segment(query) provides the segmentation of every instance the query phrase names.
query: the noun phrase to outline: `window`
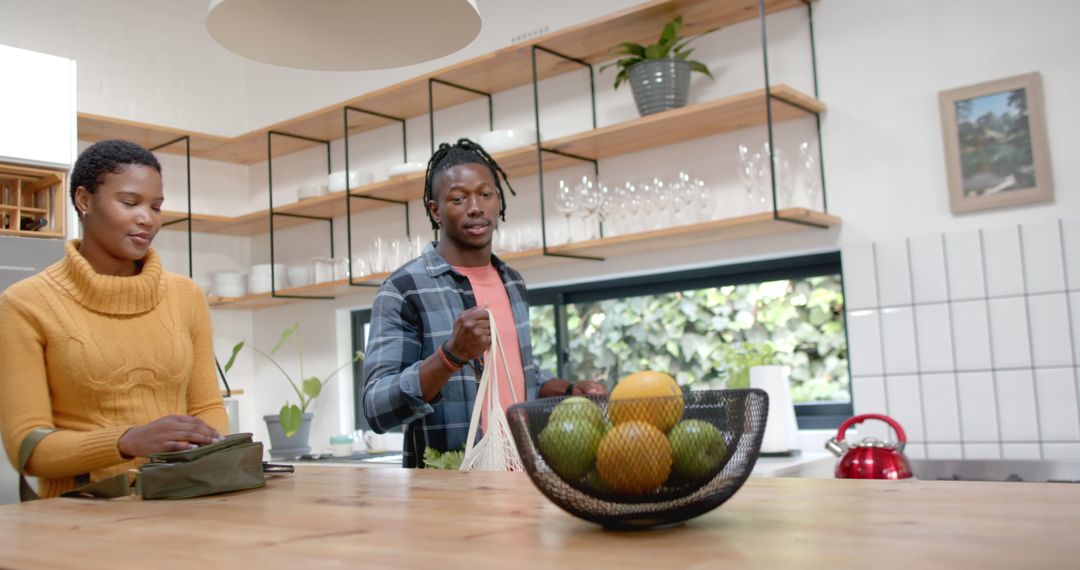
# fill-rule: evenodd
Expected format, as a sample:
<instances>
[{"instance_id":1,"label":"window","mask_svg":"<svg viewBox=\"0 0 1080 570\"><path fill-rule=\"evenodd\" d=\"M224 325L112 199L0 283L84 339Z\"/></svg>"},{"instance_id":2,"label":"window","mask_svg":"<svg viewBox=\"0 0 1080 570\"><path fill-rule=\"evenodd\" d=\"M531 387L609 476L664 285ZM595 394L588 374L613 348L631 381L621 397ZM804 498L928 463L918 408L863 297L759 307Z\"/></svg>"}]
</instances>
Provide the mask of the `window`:
<instances>
[{"instance_id":1,"label":"window","mask_svg":"<svg viewBox=\"0 0 1080 570\"><path fill-rule=\"evenodd\" d=\"M833 429L852 414L843 295L839 253L830 253L777 260L529 290L533 351L542 367L568 379L602 378L610 385L635 370L654 369L669 372L690 389L711 389L748 383L748 377L735 377L749 365L766 358L790 367L793 397L800 428ZM369 309L353 312L354 349L362 350L368 333ZM367 429L360 406L363 389L362 364L354 365L357 429Z\"/></svg>"},{"instance_id":2,"label":"window","mask_svg":"<svg viewBox=\"0 0 1080 570\"><path fill-rule=\"evenodd\" d=\"M531 316L534 352L544 367L571 379L600 379L612 384L630 372L645 369L668 371L691 390L748 385L748 365L768 361L790 367L793 396L801 428L832 428L852 414L839 255L828 254L663 275L578 285L530 292L533 303Z\"/></svg>"}]
</instances>

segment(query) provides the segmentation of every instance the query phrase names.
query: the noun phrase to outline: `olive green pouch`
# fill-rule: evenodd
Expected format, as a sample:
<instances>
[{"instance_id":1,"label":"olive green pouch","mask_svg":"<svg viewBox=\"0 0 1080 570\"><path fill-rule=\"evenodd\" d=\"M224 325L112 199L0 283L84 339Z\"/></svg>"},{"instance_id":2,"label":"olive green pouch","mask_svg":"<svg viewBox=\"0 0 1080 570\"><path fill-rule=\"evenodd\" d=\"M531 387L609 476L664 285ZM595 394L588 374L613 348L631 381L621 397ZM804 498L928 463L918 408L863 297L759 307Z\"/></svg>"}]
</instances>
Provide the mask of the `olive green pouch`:
<instances>
[{"instance_id":1,"label":"olive green pouch","mask_svg":"<svg viewBox=\"0 0 1080 570\"><path fill-rule=\"evenodd\" d=\"M262 459L263 449L262 443L254 442L250 433L240 433L226 436L219 442L189 450L152 454L149 461L135 470L134 487L127 473L82 485L64 494L68 497L114 498L133 494L146 499L184 499L266 486ZM20 472L25 474L25 466L33 449L42 438L55 430L48 428L39 428L32 431L24 441L20 449ZM20 489L22 501L39 498L23 477Z\"/></svg>"}]
</instances>

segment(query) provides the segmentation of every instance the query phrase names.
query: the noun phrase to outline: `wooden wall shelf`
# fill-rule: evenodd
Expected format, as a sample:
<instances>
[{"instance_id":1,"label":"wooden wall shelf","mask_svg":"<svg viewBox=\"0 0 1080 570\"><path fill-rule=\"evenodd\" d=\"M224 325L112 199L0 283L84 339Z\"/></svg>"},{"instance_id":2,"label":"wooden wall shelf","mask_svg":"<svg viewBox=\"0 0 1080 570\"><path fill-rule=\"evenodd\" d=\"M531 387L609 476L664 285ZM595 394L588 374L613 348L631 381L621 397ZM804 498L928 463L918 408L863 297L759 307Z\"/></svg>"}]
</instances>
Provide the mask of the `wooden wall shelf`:
<instances>
[{"instance_id":1,"label":"wooden wall shelf","mask_svg":"<svg viewBox=\"0 0 1080 570\"><path fill-rule=\"evenodd\" d=\"M842 220L835 216L803 208L787 208L777 212L775 218L772 211L667 228L548 247L549 253L609 257L689 246L714 244L721 241L813 230L812 223L825 228L840 226ZM222 309L255 310L306 300L288 298L272 297L269 292L237 298L209 297L210 306ZM346 279L277 291L282 295L345 296L375 291L375 287L351 287ZM541 248L500 254L500 258L520 270L547 266L575 261L569 258L544 255ZM377 285L389 275L383 273L364 277L364 282Z\"/></svg>"},{"instance_id":2,"label":"wooden wall shelf","mask_svg":"<svg viewBox=\"0 0 1080 570\"><path fill-rule=\"evenodd\" d=\"M697 104L543 142L543 147L595 159L601 159L741 129L766 123L765 90L754 91ZM269 232L269 218L267 209L235 217L193 214L193 231L235 235L256 235ZM423 194L424 172L418 172L381 181L351 190L354 195L405 201L420 199ZM778 85L771 88L774 97L773 114L774 122L784 121L811 116L805 111L784 101L791 102L816 112L826 112L826 106L821 102L786 85ZM345 215L344 191L275 207L276 212L333 218ZM495 154L494 158L511 177L534 174L538 169L535 146L531 145ZM545 171L583 164L579 161L550 153L544 153ZM350 204L353 212L394 206L385 202L353 199ZM283 229L312 222L300 218L278 217L275 221L275 229ZM164 212L164 221L183 219L187 214L178 212ZM184 223L170 224L167 229L186 230Z\"/></svg>"},{"instance_id":3,"label":"wooden wall shelf","mask_svg":"<svg viewBox=\"0 0 1080 570\"><path fill-rule=\"evenodd\" d=\"M95 141L111 138L127 139L148 146L156 146L188 133L192 138L192 156L235 163L251 164L267 160L266 133L271 130L287 132L323 140L336 140L343 136L343 107L352 106L406 119L426 114L428 110L428 79L437 78L488 93L495 93L532 83L531 53L533 44L592 63L612 60L611 47L625 41L651 43L663 25L680 13L687 23L682 30L687 37L713 28L729 26L758 17L758 0L655 0L484 55L232 138L191 132L83 113L78 116L79 140ZM539 79L582 69L579 65L548 55L539 54L537 59ZM436 109L448 108L479 96L458 90L436 86ZM351 135L391 124L387 120L355 113L350 119ZM283 138L274 142L274 157L311 147L315 143ZM803 0L765 0L767 14L805 6ZM164 148L162 152L183 153L183 144Z\"/></svg>"}]
</instances>

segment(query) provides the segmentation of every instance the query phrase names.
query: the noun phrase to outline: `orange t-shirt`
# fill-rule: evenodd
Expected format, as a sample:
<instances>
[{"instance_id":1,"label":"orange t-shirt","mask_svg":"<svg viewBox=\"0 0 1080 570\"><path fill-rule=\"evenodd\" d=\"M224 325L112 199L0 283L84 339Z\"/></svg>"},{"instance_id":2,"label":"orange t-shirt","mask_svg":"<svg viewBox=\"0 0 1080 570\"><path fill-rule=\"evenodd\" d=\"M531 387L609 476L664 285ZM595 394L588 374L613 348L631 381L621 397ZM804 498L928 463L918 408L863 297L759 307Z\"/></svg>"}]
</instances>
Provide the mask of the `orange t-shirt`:
<instances>
[{"instance_id":1,"label":"orange t-shirt","mask_svg":"<svg viewBox=\"0 0 1080 570\"><path fill-rule=\"evenodd\" d=\"M469 279L475 295L477 306L487 305L494 318L510 372L510 379L504 378L505 374L500 364L495 371L499 384L499 400L504 411L515 402L522 402L525 398L524 372L519 341L509 298L505 287L495 267L489 264L481 267L454 267L454 269ZM496 362L485 362L485 366L495 366ZM481 426L486 430L486 416ZM509 388L513 385L513 395Z\"/></svg>"}]
</instances>

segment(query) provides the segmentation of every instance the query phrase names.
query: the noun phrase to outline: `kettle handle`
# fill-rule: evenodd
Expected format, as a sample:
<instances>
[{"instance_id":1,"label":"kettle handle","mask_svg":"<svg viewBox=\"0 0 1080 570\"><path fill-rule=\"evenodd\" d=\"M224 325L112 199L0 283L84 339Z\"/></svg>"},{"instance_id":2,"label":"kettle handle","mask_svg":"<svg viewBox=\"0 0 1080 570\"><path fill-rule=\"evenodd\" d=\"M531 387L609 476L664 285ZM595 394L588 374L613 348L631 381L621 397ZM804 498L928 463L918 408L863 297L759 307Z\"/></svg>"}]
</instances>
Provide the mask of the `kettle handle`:
<instances>
[{"instance_id":1,"label":"kettle handle","mask_svg":"<svg viewBox=\"0 0 1080 570\"><path fill-rule=\"evenodd\" d=\"M845 437L845 433L848 428L869 419L875 419L883 421L890 425L896 433L898 438L898 446L902 449L906 444L906 435L902 427L894 419L882 414L862 414L850 418L842 423L838 430L837 440L843 441Z\"/></svg>"}]
</instances>

